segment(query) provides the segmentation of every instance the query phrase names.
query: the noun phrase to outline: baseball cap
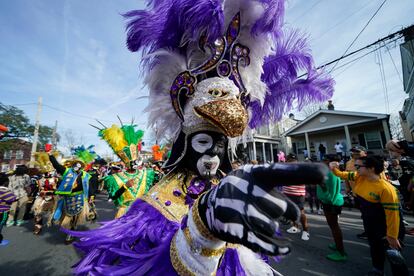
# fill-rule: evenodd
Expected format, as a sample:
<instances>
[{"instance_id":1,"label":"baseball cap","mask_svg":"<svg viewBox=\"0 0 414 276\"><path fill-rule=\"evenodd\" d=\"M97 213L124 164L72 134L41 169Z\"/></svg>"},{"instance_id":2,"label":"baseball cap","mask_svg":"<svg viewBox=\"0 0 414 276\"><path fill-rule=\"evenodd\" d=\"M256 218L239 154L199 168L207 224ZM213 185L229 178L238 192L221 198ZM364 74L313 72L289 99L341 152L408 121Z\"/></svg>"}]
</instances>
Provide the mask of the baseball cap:
<instances>
[{"instance_id":1,"label":"baseball cap","mask_svg":"<svg viewBox=\"0 0 414 276\"><path fill-rule=\"evenodd\" d=\"M350 149L350 152L353 153L367 152L366 148L362 146L358 145L359 146L355 146Z\"/></svg>"}]
</instances>

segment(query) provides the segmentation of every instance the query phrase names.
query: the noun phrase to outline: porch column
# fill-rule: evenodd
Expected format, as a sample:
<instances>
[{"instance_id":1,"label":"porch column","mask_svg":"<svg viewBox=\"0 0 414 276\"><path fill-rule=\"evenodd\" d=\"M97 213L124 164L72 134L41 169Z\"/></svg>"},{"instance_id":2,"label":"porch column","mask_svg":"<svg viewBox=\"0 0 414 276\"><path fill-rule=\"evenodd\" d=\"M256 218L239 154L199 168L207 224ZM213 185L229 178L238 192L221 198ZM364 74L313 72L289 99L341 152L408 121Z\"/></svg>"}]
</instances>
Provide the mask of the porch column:
<instances>
[{"instance_id":1,"label":"porch column","mask_svg":"<svg viewBox=\"0 0 414 276\"><path fill-rule=\"evenodd\" d=\"M385 120L382 120L382 123L385 136L386 140L386 142L390 141L391 139L390 130L388 125L387 120L383 119Z\"/></svg>"},{"instance_id":2,"label":"porch column","mask_svg":"<svg viewBox=\"0 0 414 276\"><path fill-rule=\"evenodd\" d=\"M265 142L262 142L262 150L263 156L262 154L263 158L263 163L267 162L266 161L265 145Z\"/></svg>"},{"instance_id":3,"label":"porch column","mask_svg":"<svg viewBox=\"0 0 414 276\"><path fill-rule=\"evenodd\" d=\"M271 160L272 164L274 161L273 149L273 145L274 144L270 143L270 150Z\"/></svg>"},{"instance_id":4,"label":"porch column","mask_svg":"<svg viewBox=\"0 0 414 276\"><path fill-rule=\"evenodd\" d=\"M344 126L344 127L346 139L347 147L347 151L350 151L352 147L351 140L349 132L349 129L347 125ZM345 154L347 154L346 152Z\"/></svg>"},{"instance_id":5,"label":"porch column","mask_svg":"<svg viewBox=\"0 0 414 276\"><path fill-rule=\"evenodd\" d=\"M253 149L253 159L251 160L257 160L256 151L256 144L254 138L253 139L252 143Z\"/></svg>"},{"instance_id":6,"label":"porch column","mask_svg":"<svg viewBox=\"0 0 414 276\"><path fill-rule=\"evenodd\" d=\"M308 156L310 159L311 155L310 148L310 144L309 139L308 132L305 132L306 150L307 149Z\"/></svg>"}]
</instances>

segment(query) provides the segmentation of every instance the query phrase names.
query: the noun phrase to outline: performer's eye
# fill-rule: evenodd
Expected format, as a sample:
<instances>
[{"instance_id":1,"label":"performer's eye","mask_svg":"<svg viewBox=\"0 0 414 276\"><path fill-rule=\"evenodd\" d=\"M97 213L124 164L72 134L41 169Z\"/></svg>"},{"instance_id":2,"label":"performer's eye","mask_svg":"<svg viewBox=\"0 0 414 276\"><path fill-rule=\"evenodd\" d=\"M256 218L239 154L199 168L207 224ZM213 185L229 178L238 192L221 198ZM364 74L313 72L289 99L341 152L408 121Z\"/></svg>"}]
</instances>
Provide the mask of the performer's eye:
<instances>
[{"instance_id":1,"label":"performer's eye","mask_svg":"<svg viewBox=\"0 0 414 276\"><path fill-rule=\"evenodd\" d=\"M203 153L207 151L213 144L213 140L211 136L207 134L203 133L201 133L196 135L192 138L191 143L193 148L196 152Z\"/></svg>"},{"instance_id":2,"label":"performer's eye","mask_svg":"<svg viewBox=\"0 0 414 276\"><path fill-rule=\"evenodd\" d=\"M224 97L228 95L228 93L229 92L218 89L213 89L209 90L209 95L210 93L213 97L220 98Z\"/></svg>"}]
</instances>

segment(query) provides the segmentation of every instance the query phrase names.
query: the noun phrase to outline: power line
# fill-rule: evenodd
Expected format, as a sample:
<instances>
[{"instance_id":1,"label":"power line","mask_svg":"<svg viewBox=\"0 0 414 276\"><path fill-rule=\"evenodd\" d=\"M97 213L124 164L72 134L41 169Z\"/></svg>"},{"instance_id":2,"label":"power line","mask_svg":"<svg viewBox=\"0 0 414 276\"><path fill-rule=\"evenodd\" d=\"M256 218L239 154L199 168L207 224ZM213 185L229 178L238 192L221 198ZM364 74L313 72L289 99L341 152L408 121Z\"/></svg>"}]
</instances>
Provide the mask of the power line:
<instances>
[{"instance_id":1,"label":"power line","mask_svg":"<svg viewBox=\"0 0 414 276\"><path fill-rule=\"evenodd\" d=\"M43 104L43 106L53 110L61 112L69 115L86 119L95 121L97 118L81 114L75 113L52 106L47 104ZM37 105L37 103L25 103L21 104L12 104L8 106L14 106L33 105ZM100 121L110 123L116 124L117 122L109 120L99 119ZM136 123L136 125L145 125L145 123ZM3 105L2 103L2 107L5 108L6 105Z\"/></svg>"},{"instance_id":2,"label":"power line","mask_svg":"<svg viewBox=\"0 0 414 276\"><path fill-rule=\"evenodd\" d=\"M320 0L315 3L308 9L295 19L292 22L294 23L299 19L301 18L310 11L322 1L323 0Z\"/></svg>"},{"instance_id":3,"label":"power line","mask_svg":"<svg viewBox=\"0 0 414 276\"><path fill-rule=\"evenodd\" d=\"M331 31L335 29L337 27L341 25L352 18L353 16L362 11L370 4L372 3L370 2L372 1L368 0L366 4L361 8L359 8L348 15L342 20L337 23L328 29L324 32L318 37L311 39L310 42L314 42L319 40Z\"/></svg>"},{"instance_id":4,"label":"power line","mask_svg":"<svg viewBox=\"0 0 414 276\"><path fill-rule=\"evenodd\" d=\"M379 50L380 48L385 47L385 46L394 42L400 38L398 38L393 40L392 40L379 46L379 47L372 50L364 54L349 61L335 68L333 71L335 71L359 60L372 53ZM337 76L350 68L353 65L351 65L343 71L336 75Z\"/></svg>"},{"instance_id":5,"label":"power line","mask_svg":"<svg viewBox=\"0 0 414 276\"><path fill-rule=\"evenodd\" d=\"M397 68L393 58L388 47L386 46L387 51L394 67L395 71L396 71L399 78L402 84L403 82L403 81Z\"/></svg>"},{"instance_id":6,"label":"power line","mask_svg":"<svg viewBox=\"0 0 414 276\"><path fill-rule=\"evenodd\" d=\"M386 0L384 0L377 10L375 12L368 21L363 28L358 34L355 38L347 48L344 53L341 57L344 57L348 51L353 45L355 42L366 28L379 11L382 7L385 4ZM334 64L334 65L329 72L330 74L333 71L337 64L338 64L339 60Z\"/></svg>"}]
</instances>

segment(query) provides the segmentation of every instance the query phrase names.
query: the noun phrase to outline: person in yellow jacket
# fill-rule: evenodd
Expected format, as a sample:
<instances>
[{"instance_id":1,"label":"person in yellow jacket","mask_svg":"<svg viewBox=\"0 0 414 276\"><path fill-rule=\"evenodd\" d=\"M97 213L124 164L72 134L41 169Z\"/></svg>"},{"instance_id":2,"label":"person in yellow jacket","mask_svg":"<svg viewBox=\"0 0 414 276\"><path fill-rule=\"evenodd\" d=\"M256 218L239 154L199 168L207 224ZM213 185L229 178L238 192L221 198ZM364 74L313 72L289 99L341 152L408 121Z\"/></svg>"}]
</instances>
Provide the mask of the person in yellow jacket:
<instances>
[{"instance_id":1,"label":"person in yellow jacket","mask_svg":"<svg viewBox=\"0 0 414 276\"><path fill-rule=\"evenodd\" d=\"M370 247L373 268L372 272L382 275L384 270L384 265L387 249L401 250L400 240L402 240L404 235L404 226L401 221L399 210L399 201L397 193L395 189L390 183L380 176L384 169L383 161L381 158L373 156L368 156L355 159L355 165L356 171L348 172L339 171L339 162L331 162L330 167L335 175L345 180L354 181L355 185L353 190L360 207L364 228L367 234ZM408 275L408 269L405 263L401 264L397 264L390 261L393 275Z\"/></svg>"}]
</instances>

